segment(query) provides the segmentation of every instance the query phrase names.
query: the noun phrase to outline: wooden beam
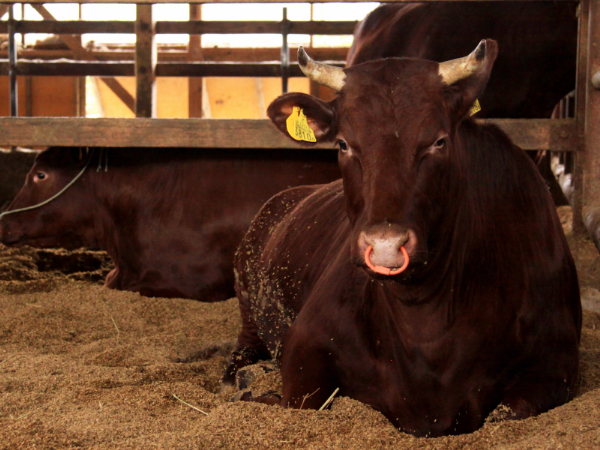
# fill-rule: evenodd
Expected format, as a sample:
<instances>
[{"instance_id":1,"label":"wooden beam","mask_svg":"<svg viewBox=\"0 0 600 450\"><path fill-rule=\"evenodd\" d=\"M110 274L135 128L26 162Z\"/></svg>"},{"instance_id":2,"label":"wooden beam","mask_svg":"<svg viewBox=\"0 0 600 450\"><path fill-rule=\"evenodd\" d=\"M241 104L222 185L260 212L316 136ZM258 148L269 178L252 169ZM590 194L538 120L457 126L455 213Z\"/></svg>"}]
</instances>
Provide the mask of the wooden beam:
<instances>
[{"instance_id":1,"label":"wooden beam","mask_svg":"<svg viewBox=\"0 0 600 450\"><path fill-rule=\"evenodd\" d=\"M129 108L133 113L135 110L135 100L133 96L127 91L119 81L112 77L100 77L100 80Z\"/></svg>"},{"instance_id":2,"label":"wooden beam","mask_svg":"<svg viewBox=\"0 0 600 450\"><path fill-rule=\"evenodd\" d=\"M100 4L109 3L123 3L146 4L154 4L158 0L89 0L85 3L96 3ZM210 3L281 3L281 0L211 0ZM81 3L83 0L27 0L27 3L33 4L70 3ZM169 3L206 3L206 0L169 0ZM387 2L394 3L411 3L415 0L387 0ZM418 0L422 2L457 1L455 0ZM365 0L343 0L347 3L361 3ZM287 3L305 3L305 0L288 0ZM340 0L320 0L320 3L340 2ZM557 2L569 2L574 3L578 0L553 0ZM522 1L548 1L546 0L519 0ZM0 3L11 3L6 0L0 0ZM505 0L485 0L488 1L507 1ZM475 2L480 0L462 0Z\"/></svg>"},{"instance_id":3,"label":"wooden beam","mask_svg":"<svg viewBox=\"0 0 600 450\"><path fill-rule=\"evenodd\" d=\"M189 77L188 82L188 117L193 118L199 118L203 117L203 77ZM190 35L188 47L188 61L203 61L202 35ZM201 20L202 16L202 6L197 4L189 4L189 12L190 20Z\"/></svg>"},{"instance_id":4,"label":"wooden beam","mask_svg":"<svg viewBox=\"0 0 600 450\"><path fill-rule=\"evenodd\" d=\"M246 22L238 21L205 21L191 20L186 22L168 21L157 22L157 34L260 34L264 33L271 34L281 34L281 21L250 21ZM355 27L359 21L288 21L290 28L289 34L345 35L353 35Z\"/></svg>"},{"instance_id":5,"label":"wooden beam","mask_svg":"<svg viewBox=\"0 0 600 450\"><path fill-rule=\"evenodd\" d=\"M158 47L158 62L182 62L186 61L227 62L262 62L279 60L280 48L202 48L202 58L197 58L189 53L187 46L163 45ZM18 52L19 60L40 60L75 59L73 51L66 49L20 48ZM87 51L96 61L134 61L135 53L133 45L129 46L124 45L116 49L110 46L108 50L99 49ZM320 61L345 61L349 48L339 47L341 48L305 48L309 55L314 59ZM290 61L297 62L297 48L290 48ZM7 49L0 49L0 58L8 58Z\"/></svg>"},{"instance_id":6,"label":"wooden beam","mask_svg":"<svg viewBox=\"0 0 600 450\"><path fill-rule=\"evenodd\" d=\"M600 222L600 89L593 85L592 80L600 70L600 0L589 0L588 45L586 82L582 89L586 92L584 140L585 145L583 159L584 168L583 201L583 211L595 210L596 220ZM600 223L596 223L594 233L600 234ZM600 235L596 235L594 239L600 239ZM595 245L600 245L598 240Z\"/></svg>"},{"instance_id":7,"label":"wooden beam","mask_svg":"<svg viewBox=\"0 0 600 450\"><path fill-rule=\"evenodd\" d=\"M279 34L281 30L281 21L205 21L193 19L188 21L156 21L156 34L260 34L264 33ZM135 21L95 21L87 20L43 21L21 20L16 23L16 32L25 33L73 34L77 35L89 33L126 34L135 33ZM346 35L352 35L358 21L289 21L290 34ZM6 24L0 21L0 33L6 32ZM36 9L42 5L33 5Z\"/></svg>"},{"instance_id":8,"label":"wooden beam","mask_svg":"<svg viewBox=\"0 0 600 450\"><path fill-rule=\"evenodd\" d=\"M136 117L143 117L147 118L156 117L156 75L157 49L155 39L155 21L153 15L153 5L141 4L136 6L136 53L135 66L136 88L136 96L135 111Z\"/></svg>"},{"instance_id":9,"label":"wooden beam","mask_svg":"<svg viewBox=\"0 0 600 450\"><path fill-rule=\"evenodd\" d=\"M583 219L583 192L584 178L585 148L585 126L586 104L586 89L588 69L589 25L589 0L584 0L579 4L578 19L578 50L576 76L575 103L575 117L579 139L579 152L574 154L574 168L572 176L572 183L574 187L572 202L573 214L573 233L582 237L586 232L586 228Z\"/></svg>"},{"instance_id":10,"label":"wooden beam","mask_svg":"<svg viewBox=\"0 0 600 450\"><path fill-rule=\"evenodd\" d=\"M156 63L153 75L163 77L277 77L281 76L281 63L227 63L174 62L170 63ZM27 61L18 61L17 66L17 75L57 76L99 76L103 77L126 76L135 76L135 64L131 62L68 61L45 62ZM293 77L305 77L297 64L291 64L289 68L289 75ZM0 75L8 75L9 62L0 60ZM338 62L338 66L344 64Z\"/></svg>"},{"instance_id":11,"label":"wooden beam","mask_svg":"<svg viewBox=\"0 0 600 450\"><path fill-rule=\"evenodd\" d=\"M40 146L51 145L79 146L138 147L186 147L209 148L298 148L301 147L285 137L267 120L165 119L93 119L71 118L31 118L0 118L0 145ZM509 134L515 144L526 150L545 150L568 151L576 150L578 144L575 121L571 119L529 119L525 120L511 119L486 119L479 122L496 124Z\"/></svg>"}]
</instances>

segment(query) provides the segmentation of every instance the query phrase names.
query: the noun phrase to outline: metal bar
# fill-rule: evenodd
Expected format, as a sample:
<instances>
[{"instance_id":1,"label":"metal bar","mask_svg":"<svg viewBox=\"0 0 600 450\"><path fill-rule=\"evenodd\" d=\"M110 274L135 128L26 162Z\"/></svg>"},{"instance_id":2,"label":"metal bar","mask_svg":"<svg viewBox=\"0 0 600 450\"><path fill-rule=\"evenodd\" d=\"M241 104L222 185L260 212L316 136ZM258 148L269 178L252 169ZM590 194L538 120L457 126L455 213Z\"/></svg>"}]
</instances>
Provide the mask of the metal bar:
<instances>
[{"instance_id":1,"label":"metal bar","mask_svg":"<svg viewBox=\"0 0 600 450\"><path fill-rule=\"evenodd\" d=\"M28 118L0 118L0 145L27 145L36 146L53 145L76 146L147 147L244 148L300 148L291 140L286 138L267 120L249 120L181 119L153 119L139 118L135 119L47 118L30 117ZM487 119L479 122L495 123L508 134L515 144L526 150L543 150L572 151L577 147L576 122L572 119Z\"/></svg>"},{"instance_id":2,"label":"metal bar","mask_svg":"<svg viewBox=\"0 0 600 450\"><path fill-rule=\"evenodd\" d=\"M288 34L289 28L289 22L287 18L287 9L285 6L283 9L283 18L281 24L282 45L281 48L281 67L282 89L282 93L287 93L288 89L289 67L290 67L289 60Z\"/></svg>"},{"instance_id":3,"label":"metal bar","mask_svg":"<svg viewBox=\"0 0 600 450\"><path fill-rule=\"evenodd\" d=\"M17 52L15 38L15 23L13 5L11 4L8 9L8 27L9 67L8 71L9 79L10 105L10 114L12 118L18 116L18 96L17 73Z\"/></svg>"}]
</instances>

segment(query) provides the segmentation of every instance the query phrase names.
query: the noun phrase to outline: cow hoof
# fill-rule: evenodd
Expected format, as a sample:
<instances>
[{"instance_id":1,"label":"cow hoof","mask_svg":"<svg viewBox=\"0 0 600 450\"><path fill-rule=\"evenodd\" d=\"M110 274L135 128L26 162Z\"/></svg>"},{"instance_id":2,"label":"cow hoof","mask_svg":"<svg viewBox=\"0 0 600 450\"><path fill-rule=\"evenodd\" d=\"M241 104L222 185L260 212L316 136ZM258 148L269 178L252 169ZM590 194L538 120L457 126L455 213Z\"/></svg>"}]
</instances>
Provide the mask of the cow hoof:
<instances>
[{"instance_id":1,"label":"cow hoof","mask_svg":"<svg viewBox=\"0 0 600 450\"><path fill-rule=\"evenodd\" d=\"M257 397L253 398L253 401L269 405L280 405L282 396L277 392L273 390L270 390Z\"/></svg>"},{"instance_id":2,"label":"cow hoof","mask_svg":"<svg viewBox=\"0 0 600 450\"><path fill-rule=\"evenodd\" d=\"M247 347L236 350L231 353L229 364L222 379L222 384L228 385L232 385L236 384L236 378L237 372L247 366L252 365L263 359L267 359L268 355L263 354L261 351L251 347Z\"/></svg>"},{"instance_id":3,"label":"cow hoof","mask_svg":"<svg viewBox=\"0 0 600 450\"><path fill-rule=\"evenodd\" d=\"M279 405L281 402L281 395L276 391L270 390L258 396L255 396L252 390L244 390L246 391L241 391L232 396L231 401L232 402L244 401L249 402L249 401L254 402L261 403L269 405Z\"/></svg>"},{"instance_id":4,"label":"cow hoof","mask_svg":"<svg viewBox=\"0 0 600 450\"><path fill-rule=\"evenodd\" d=\"M229 356L235 347L235 343L234 339L229 341L224 341L217 343L210 344L191 354L183 358L175 358L173 362L182 363L190 363L200 361L205 361L216 356Z\"/></svg>"},{"instance_id":5,"label":"cow hoof","mask_svg":"<svg viewBox=\"0 0 600 450\"><path fill-rule=\"evenodd\" d=\"M234 385L232 384L226 383L222 381L219 389L220 394L233 394L236 390Z\"/></svg>"},{"instance_id":6,"label":"cow hoof","mask_svg":"<svg viewBox=\"0 0 600 450\"><path fill-rule=\"evenodd\" d=\"M230 401L233 402L243 401L247 402L255 400L253 394L251 390L244 390L246 391L241 391L232 396Z\"/></svg>"},{"instance_id":7,"label":"cow hoof","mask_svg":"<svg viewBox=\"0 0 600 450\"><path fill-rule=\"evenodd\" d=\"M254 383L258 377L264 374L272 371L272 369L263 365L252 365L241 368L237 371L235 380L237 388L239 391L246 389Z\"/></svg>"}]
</instances>

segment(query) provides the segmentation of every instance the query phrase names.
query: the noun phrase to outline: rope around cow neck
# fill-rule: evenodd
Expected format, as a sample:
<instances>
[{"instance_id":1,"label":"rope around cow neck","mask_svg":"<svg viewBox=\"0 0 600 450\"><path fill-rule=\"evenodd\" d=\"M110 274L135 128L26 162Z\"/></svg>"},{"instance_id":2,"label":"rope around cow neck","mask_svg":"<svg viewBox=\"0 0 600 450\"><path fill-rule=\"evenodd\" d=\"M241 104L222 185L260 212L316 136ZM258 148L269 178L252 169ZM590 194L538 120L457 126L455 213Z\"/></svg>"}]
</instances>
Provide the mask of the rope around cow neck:
<instances>
[{"instance_id":1,"label":"rope around cow neck","mask_svg":"<svg viewBox=\"0 0 600 450\"><path fill-rule=\"evenodd\" d=\"M62 189L57 193L48 199L38 204L27 207L17 209L4 212L0 215L0 221L7 215L26 211L36 209L45 205L51 202L60 196L76 182L84 173L90 164L92 159L93 153L93 149L88 160L88 161L80 172Z\"/></svg>"}]
</instances>

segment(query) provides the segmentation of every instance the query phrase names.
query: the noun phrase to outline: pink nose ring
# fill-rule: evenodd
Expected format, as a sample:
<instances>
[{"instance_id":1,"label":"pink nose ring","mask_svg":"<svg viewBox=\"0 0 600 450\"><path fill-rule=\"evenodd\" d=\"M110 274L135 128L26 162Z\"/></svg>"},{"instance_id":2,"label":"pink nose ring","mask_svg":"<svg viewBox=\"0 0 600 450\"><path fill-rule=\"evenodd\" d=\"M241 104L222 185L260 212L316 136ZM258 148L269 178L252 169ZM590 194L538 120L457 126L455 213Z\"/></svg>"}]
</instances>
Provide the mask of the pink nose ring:
<instances>
[{"instance_id":1,"label":"pink nose ring","mask_svg":"<svg viewBox=\"0 0 600 450\"><path fill-rule=\"evenodd\" d=\"M376 266L371 263L370 259L370 255L372 251L372 246L368 246L365 252L364 258L367 265L370 269L377 273L385 275L395 275L400 273L404 271L408 267L409 261L409 255L403 245L400 248L404 256L404 264L400 268L393 270L389 268L381 266Z\"/></svg>"}]
</instances>

